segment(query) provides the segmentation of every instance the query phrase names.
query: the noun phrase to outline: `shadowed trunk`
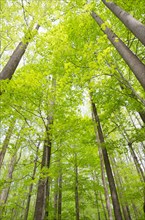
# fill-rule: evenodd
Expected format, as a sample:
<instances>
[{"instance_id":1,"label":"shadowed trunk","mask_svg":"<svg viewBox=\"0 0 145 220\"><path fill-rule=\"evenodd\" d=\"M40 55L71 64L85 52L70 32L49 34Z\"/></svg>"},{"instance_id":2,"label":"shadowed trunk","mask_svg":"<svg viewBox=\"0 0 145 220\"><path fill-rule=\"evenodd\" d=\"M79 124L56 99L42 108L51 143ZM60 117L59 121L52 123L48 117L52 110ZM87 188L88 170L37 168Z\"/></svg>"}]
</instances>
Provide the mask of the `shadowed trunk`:
<instances>
[{"instance_id":1,"label":"shadowed trunk","mask_svg":"<svg viewBox=\"0 0 145 220\"><path fill-rule=\"evenodd\" d=\"M130 68L142 86L145 90L145 66L138 58L123 42L110 28L106 27L105 26L105 30L103 29L102 31L106 34L108 38L114 46L118 52ZM104 23L104 22L96 13L92 12L92 14L91 14L94 19L98 24L101 27Z\"/></svg>"},{"instance_id":2,"label":"shadowed trunk","mask_svg":"<svg viewBox=\"0 0 145 220\"><path fill-rule=\"evenodd\" d=\"M15 122L13 122L9 127L8 132L7 130L6 136L3 143L1 152L0 153L0 170L2 166L2 165L6 152L7 149L9 144L10 139L12 135L15 124Z\"/></svg>"},{"instance_id":3,"label":"shadowed trunk","mask_svg":"<svg viewBox=\"0 0 145 220\"><path fill-rule=\"evenodd\" d=\"M32 183L29 188L28 198L27 199L25 211L24 216L24 220L27 220L29 212L31 198L32 194L33 186L35 184ZM40 143L39 143L37 148L36 155L34 163L34 167L32 176L32 180L34 180L36 172L37 167L38 155L39 147Z\"/></svg>"},{"instance_id":4,"label":"shadowed trunk","mask_svg":"<svg viewBox=\"0 0 145 220\"><path fill-rule=\"evenodd\" d=\"M60 169L60 174L58 180L58 191L59 189L58 194L58 220L61 220L61 216L62 206L62 173Z\"/></svg>"},{"instance_id":5,"label":"shadowed trunk","mask_svg":"<svg viewBox=\"0 0 145 220\"><path fill-rule=\"evenodd\" d=\"M114 175L115 173L115 177L116 183L118 187L119 191L118 190L119 198L122 199L123 197L123 191L124 191L122 178L118 171L117 166L117 165L116 161L114 157L112 157L111 159ZM125 202L121 203L123 213L124 217L125 220L132 220L130 213L129 207L128 206L127 201L123 201Z\"/></svg>"},{"instance_id":6,"label":"shadowed trunk","mask_svg":"<svg viewBox=\"0 0 145 220\"><path fill-rule=\"evenodd\" d=\"M46 129L46 138L44 142L43 153L41 165L41 173L42 175L39 180L38 185L37 195L35 209L34 216L34 220L43 220L45 215L46 196L46 194L48 186L48 177L45 177L46 176L45 169L46 168L48 169L50 166L51 148L50 130L50 125L53 123L52 118L48 118L48 123ZM43 176L44 175L44 178Z\"/></svg>"},{"instance_id":7,"label":"shadowed trunk","mask_svg":"<svg viewBox=\"0 0 145 220\"><path fill-rule=\"evenodd\" d=\"M78 190L79 186L78 177L78 170L77 159L77 155L75 152L75 165L74 169L75 175L75 206L76 216L76 220L79 220L80 218L80 214L79 211L80 213L79 206L79 194Z\"/></svg>"},{"instance_id":8,"label":"shadowed trunk","mask_svg":"<svg viewBox=\"0 0 145 220\"><path fill-rule=\"evenodd\" d=\"M129 30L141 41L144 46L145 44L145 27L142 23L137 20L132 16L121 8L114 3L113 2L109 2L105 0L102 0L103 3L116 15Z\"/></svg>"},{"instance_id":9,"label":"shadowed trunk","mask_svg":"<svg viewBox=\"0 0 145 220\"><path fill-rule=\"evenodd\" d=\"M113 175L109 159L106 147L105 148L105 143L103 133L100 122L99 116L98 116L96 107L92 100L92 96L91 99L92 111L94 119L94 120L96 124L98 134L97 135L98 144L102 150L103 157L106 171L109 184L111 195L114 211L115 219L118 220L122 220L122 217L120 205L118 197L117 192Z\"/></svg>"}]
</instances>

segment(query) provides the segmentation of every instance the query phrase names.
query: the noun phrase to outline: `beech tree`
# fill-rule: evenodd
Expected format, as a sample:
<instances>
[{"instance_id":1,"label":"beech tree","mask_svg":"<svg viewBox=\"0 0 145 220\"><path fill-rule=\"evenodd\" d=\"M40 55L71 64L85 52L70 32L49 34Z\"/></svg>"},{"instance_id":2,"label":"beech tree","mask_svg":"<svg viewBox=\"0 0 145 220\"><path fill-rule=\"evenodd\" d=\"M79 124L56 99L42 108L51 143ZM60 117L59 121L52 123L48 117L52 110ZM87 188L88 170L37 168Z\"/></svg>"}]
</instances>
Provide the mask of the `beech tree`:
<instances>
[{"instance_id":1,"label":"beech tree","mask_svg":"<svg viewBox=\"0 0 145 220\"><path fill-rule=\"evenodd\" d=\"M140 220L144 219L145 189L144 167L145 144L145 125L144 115L145 110L144 75L144 46L139 36L131 32L130 21L124 27L125 17L116 16L104 5L122 10L133 21L132 26L136 23L144 30L144 2L121 1L117 0L112 2L104 1L42 1L34 1L16 0L2 2L2 25L3 33L1 58L3 71L8 63L9 57L14 51L17 64L14 69L12 62L10 66L11 77L6 69L6 73L10 76L1 82L1 103L1 133L0 156L1 173L0 184L0 219L49 220L55 219L59 220L72 219L111 220L115 219ZM15 51L18 42L22 42L25 48L21 51L21 55ZM39 34L33 33L36 24L40 25ZM26 37L29 30L32 35L30 40ZM8 11L12 10L11 17ZM1 79L5 79L1 73ZM100 26L95 23L99 21Z\"/></svg>"}]
</instances>

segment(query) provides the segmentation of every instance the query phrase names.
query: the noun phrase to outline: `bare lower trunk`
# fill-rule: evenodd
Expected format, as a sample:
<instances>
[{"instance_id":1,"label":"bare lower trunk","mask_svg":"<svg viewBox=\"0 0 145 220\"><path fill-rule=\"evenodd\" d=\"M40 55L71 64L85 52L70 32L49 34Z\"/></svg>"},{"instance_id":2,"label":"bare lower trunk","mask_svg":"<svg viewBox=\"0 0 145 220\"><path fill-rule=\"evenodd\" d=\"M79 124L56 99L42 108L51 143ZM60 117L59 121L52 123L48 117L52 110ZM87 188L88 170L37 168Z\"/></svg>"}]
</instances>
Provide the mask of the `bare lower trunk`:
<instances>
[{"instance_id":1,"label":"bare lower trunk","mask_svg":"<svg viewBox=\"0 0 145 220\"><path fill-rule=\"evenodd\" d=\"M74 169L75 173L75 204L76 216L76 220L79 220L80 218L80 214L79 211L80 213L79 206L79 194L78 190L79 186L78 177L78 173L77 158L77 154L75 154L75 165Z\"/></svg>"},{"instance_id":2,"label":"bare lower trunk","mask_svg":"<svg viewBox=\"0 0 145 220\"><path fill-rule=\"evenodd\" d=\"M108 189L105 176L104 163L102 152L101 148L99 147L100 165L101 163L101 174L103 186L105 195L106 202L106 206L108 214L109 220L113 220L111 207L109 195Z\"/></svg>"},{"instance_id":3,"label":"bare lower trunk","mask_svg":"<svg viewBox=\"0 0 145 220\"><path fill-rule=\"evenodd\" d=\"M58 181L58 191L59 189L58 194L58 220L61 220L61 216L62 206L62 174L60 169L60 173Z\"/></svg>"},{"instance_id":4,"label":"bare lower trunk","mask_svg":"<svg viewBox=\"0 0 145 220\"><path fill-rule=\"evenodd\" d=\"M120 205L118 197L117 192L113 175L108 155L107 150L105 146L104 138L101 126L100 121L98 116L96 107L91 98L92 111L93 115L96 125L98 133L97 137L98 143L100 146L101 147L106 171L109 184L111 195L114 211L115 219L118 220L122 220L122 217Z\"/></svg>"},{"instance_id":5,"label":"bare lower trunk","mask_svg":"<svg viewBox=\"0 0 145 220\"><path fill-rule=\"evenodd\" d=\"M132 16L128 13L115 4L116 3L105 1L107 0L102 0L103 3L118 17L131 32L141 41L144 46L145 44L145 27L142 23L137 20Z\"/></svg>"},{"instance_id":6,"label":"bare lower trunk","mask_svg":"<svg viewBox=\"0 0 145 220\"><path fill-rule=\"evenodd\" d=\"M1 152L0 153L0 170L2 166L2 165L6 152L7 149L9 144L10 139L12 135L15 123L14 121L10 126L6 134L6 136L3 143Z\"/></svg>"},{"instance_id":7,"label":"bare lower trunk","mask_svg":"<svg viewBox=\"0 0 145 220\"><path fill-rule=\"evenodd\" d=\"M145 111L140 111L139 114L143 122L145 123Z\"/></svg>"},{"instance_id":8,"label":"bare lower trunk","mask_svg":"<svg viewBox=\"0 0 145 220\"><path fill-rule=\"evenodd\" d=\"M48 182L48 177L40 177L38 184L38 186L36 202L34 216L34 220L43 220L45 216L46 212L45 212L47 196ZM41 165L41 169L42 175L46 176L45 172L44 171L45 169L43 168L47 168L47 170L50 166L51 150L51 146L50 129L51 124L52 126L53 121L52 117L48 117L47 121L46 130L46 138L44 142L43 153Z\"/></svg>"},{"instance_id":9,"label":"bare lower trunk","mask_svg":"<svg viewBox=\"0 0 145 220\"><path fill-rule=\"evenodd\" d=\"M143 180L144 182L145 180L145 178L144 173L141 167L135 152L132 146L132 143L130 142L129 141L128 145L132 156L134 161L134 163L136 167L137 171L139 175L139 177L140 175Z\"/></svg>"},{"instance_id":10,"label":"bare lower trunk","mask_svg":"<svg viewBox=\"0 0 145 220\"><path fill-rule=\"evenodd\" d=\"M105 26L105 30L103 29L102 31L106 34L108 38L114 46L118 52L130 68L142 86L145 90L145 66L139 59L122 41L110 28L106 27ZM92 12L92 14L91 14L94 19L98 24L101 27L104 23L104 22L96 13Z\"/></svg>"},{"instance_id":11,"label":"bare lower trunk","mask_svg":"<svg viewBox=\"0 0 145 220\"><path fill-rule=\"evenodd\" d=\"M34 216L34 220L43 220L44 218L45 212L46 196L46 188L48 187L47 182L48 184L47 178L40 178L39 180L37 194L35 210ZM41 166L42 173L43 175L43 168L45 167L49 168L50 167L46 165L46 160L49 161L48 165L50 165L50 159L51 151L51 147L46 145L47 144L45 140L43 151L43 154ZM46 175L45 172L44 175Z\"/></svg>"},{"instance_id":12,"label":"bare lower trunk","mask_svg":"<svg viewBox=\"0 0 145 220\"><path fill-rule=\"evenodd\" d=\"M55 187L54 200L54 220L57 220L58 204L58 179L56 179Z\"/></svg>"},{"instance_id":13,"label":"bare lower trunk","mask_svg":"<svg viewBox=\"0 0 145 220\"><path fill-rule=\"evenodd\" d=\"M0 197L1 203L5 204L7 201L8 196L11 184L12 177L14 169L14 167L16 163L16 153L11 159L8 170L8 173L7 178L9 182L9 186L7 188L3 189L1 194Z\"/></svg>"},{"instance_id":14,"label":"bare lower trunk","mask_svg":"<svg viewBox=\"0 0 145 220\"><path fill-rule=\"evenodd\" d=\"M33 188L33 184L31 184L29 188L28 198L27 199L25 211L24 216L24 220L27 220L30 206L31 197ZM37 148L36 155L35 159L33 172L32 176L32 180L34 180L36 172L37 167L38 153L40 143Z\"/></svg>"},{"instance_id":15,"label":"bare lower trunk","mask_svg":"<svg viewBox=\"0 0 145 220\"><path fill-rule=\"evenodd\" d=\"M103 199L101 194L100 192L100 197L103 210L104 218L106 220L108 220L106 210L105 208Z\"/></svg>"},{"instance_id":16,"label":"bare lower trunk","mask_svg":"<svg viewBox=\"0 0 145 220\"><path fill-rule=\"evenodd\" d=\"M121 176L118 171L117 168L116 164L116 160L112 157L111 159L112 159L113 170L115 174L116 179L115 177L115 179L119 189L119 192L118 193L121 200L123 197L123 190L124 192L122 184L123 184L123 182ZM124 217L125 220L132 220L129 209L127 202L126 201L122 203L121 204Z\"/></svg>"}]
</instances>

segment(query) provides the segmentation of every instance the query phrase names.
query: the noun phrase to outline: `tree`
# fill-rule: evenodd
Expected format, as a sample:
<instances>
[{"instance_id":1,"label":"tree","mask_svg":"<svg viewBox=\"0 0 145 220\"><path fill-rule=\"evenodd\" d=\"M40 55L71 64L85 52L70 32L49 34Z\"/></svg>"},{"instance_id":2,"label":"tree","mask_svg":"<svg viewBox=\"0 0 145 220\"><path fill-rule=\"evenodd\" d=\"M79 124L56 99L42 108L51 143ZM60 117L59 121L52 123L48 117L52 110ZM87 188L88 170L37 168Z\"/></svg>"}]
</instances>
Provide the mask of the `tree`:
<instances>
[{"instance_id":1,"label":"tree","mask_svg":"<svg viewBox=\"0 0 145 220\"><path fill-rule=\"evenodd\" d=\"M141 22L137 20L132 16L128 13L122 9L117 5L115 3L106 1L107 0L102 0L103 3L118 17L131 32L132 30L132 32L142 43L143 44L145 45L145 38L144 40L145 32L145 27Z\"/></svg>"},{"instance_id":2,"label":"tree","mask_svg":"<svg viewBox=\"0 0 145 220\"><path fill-rule=\"evenodd\" d=\"M97 220L118 219L122 218L140 220L144 219L143 204L144 183L143 179L144 169L144 134L145 130L143 118L145 109L145 97L144 90L136 79L115 48L96 24L90 13L94 11L100 12L99 16L106 22L100 27L106 30L106 25L118 35L129 49L144 63L144 49L142 44L129 30L124 28L123 23L107 9L102 1L92 1L86 4L82 1L39 1L24 1L16 0L14 5L12 0L2 2L2 68L6 64L10 53L15 50L15 42L20 42L24 34L25 37L38 21L41 27L38 35L34 37L28 47L11 80L1 80L2 93L1 98L1 150L6 148L4 159L1 166L0 193L7 197L2 206L2 220L37 219L57 219L76 219ZM136 19L144 23L143 2L121 1L114 1L127 12L134 15ZM92 95L92 102L91 104L88 90ZM16 147L17 138L19 140L17 149ZM12 12L10 17L8 10ZM9 134L10 127L13 128ZM113 25L109 24L109 20Z\"/></svg>"},{"instance_id":3,"label":"tree","mask_svg":"<svg viewBox=\"0 0 145 220\"><path fill-rule=\"evenodd\" d=\"M145 90L145 76L144 78L145 72L145 65L140 61L136 55L131 52L131 51L121 40L112 30L105 25L103 32L106 34L107 34L108 38L115 47L125 61L133 72L140 83ZM100 26L101 26L105 23L103 21L96 13L92 12L92 16L99 25Z\"/></svg>"}]
</instances>

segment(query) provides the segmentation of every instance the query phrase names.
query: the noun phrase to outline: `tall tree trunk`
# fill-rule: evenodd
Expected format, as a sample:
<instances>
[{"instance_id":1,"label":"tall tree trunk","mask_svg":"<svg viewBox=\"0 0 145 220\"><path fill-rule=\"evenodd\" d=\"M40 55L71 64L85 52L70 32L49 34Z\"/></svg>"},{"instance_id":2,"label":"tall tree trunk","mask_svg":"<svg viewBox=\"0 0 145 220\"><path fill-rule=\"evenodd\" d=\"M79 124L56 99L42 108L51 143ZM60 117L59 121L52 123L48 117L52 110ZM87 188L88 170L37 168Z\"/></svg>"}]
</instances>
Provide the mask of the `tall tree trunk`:
<instances>
[{"instance_id":1,"label":"tall tree trunk","mask_svg":"<svg viewBox=\"0 0 145 220\"><path fill-rule=\"evenodd\" d=\"M25 211L24 216L24 220L27 220L29 212L31 198L32 194L33 186L35 184L32 183L29 188L29 191L27 199ZM34 167L32 175L32 180L36 179L35 178L36 170L37 168L38 154L40 143L39 143L37 147L36 155L34 163Z\"/></svg>"},{"instance_id":2,"label":"tall tree trunk","mask_svg":"<svg viewBox=\"0 0 145 220\"><path fill-rule=\"evenodd\" d=\"M132 146L132 143L130 142L128 142L128 146L130 150L132 157L134 161L134 163L136 167L137 171L139 175L140 177L141 175L141 177L145 183L145 176L143 171L141 167L135 152Z\"/></svg>"},{"instance_id":3,"label":"tall tree trunk","mask_svg":"<svg viewBox=\"0 0 145 220\"><path fill-rule=\"evenodd\" d=\"M9 181L9 185L5 188L2 191L0 197L0 219L1 219L6 210L5 209L5 205L7 201L9 194L10 189L11 187L11 183L12 179L15 166L19 161L21 157L21 151L17 160L17 149L16 151L12 157L11 156L11 160L8 168L7 180ZM16 144L17 146L17 141Z\"/></svg>"},{"instance_id":4,"label":"tall tree trunk","mask_svg":"<svg viewBox=\"0 0 145 220\"><path fill-rule=\"evenodd\" d=\"M34 216L34 220L43 220L45 215L46 196L46 194L48 186L48 177L40 177L38 184L38 186L36 202ZM44 142L43 153L41 165L41 169L42 175L46 176L46 174L44 172L44 168L49 168L50 166L51 148L50 130L50 127L52 123L53 122L51 117L49 118L48 116L48 120L46 128L46 138Z\"/></svg>"},{"instance_id":5,"label":"tall tree trunk","mask_svg":"<svg viewBox=\"0 0 145 220\"><path fill-rule=\"evenodd\" d=\"M77 156L76 152L75 154L75 165L74 169L75 173L75 204L76 216L76 220L79 220L80 218L79 202L79 191L78 193L79 188L78 173L77 157Z\"/></svg>"},{"instance_id":6,"label":"tall tree trunk","mask_svg":"<svg viewBox=\"0 0 145 220\"><path fill-rule=\"evenodd\" d=\"M115 219L118 220L122 220L122 217L120 205L118 197L117 192L113 175L109 159L106 147L105 148L105 143L103 133L100 122L99 116L98 116L96 107L92 100L92 96L91 98L92 111L93 115L97 128L98 134L97 136L98 144L101 147L106 171L109 184L111 195L114 211Z\"/></svg>"},{"instance_id":7,"label":"tall tree trunk","mask_svg":"<svg viewBox=\"0 0 145 220\"><path fill-rule=\"evenodd\" d=\"M107 213L108 211L108 216L109 220L113 220L112 212L111 207L109 195L108 189L105 176L104 163L102 152L101 146L98 146L99 152L100 161L101 169L101 176L104 190L106 203ZM97 130L95 125L94 128L95 126L96 138L98 134L97 135Z\"/></svg>"},{"instance_id":8,"label":"tall tree trunk","mask_svg":"<svg viewBox=\"0 0 145 220\"><path fill-rule=\"evenodd\" d=\"M54 216L53 220L57 220L58 206L58 178L56 178L55 183L55 187L54 192L55 190L54 195Z\"/></svg>"},{"instance_id":9,"label":"tall tree trunk","mask_svg":"<svg viewBox=\"0 0 145 220\"><path fill-rule=\"evenodd\" d=\"M14 121L9 127L7 132L6 135L6 136L3 143L1 152L0 153L0 170L2 166L2 165L6 152L7 149L9 144L10 139L12 135L15 123Z\"/></svg>"},{"instance_id":10,"label":"tall tree trunk","mask_svg":"<svg viewBox=\"0 0 145 220\"><path fill-rule=\"evenodd\" d=\"M106 220L108 220L106 210L105 208L103 199L101 193L100 194L100 198L103 210L104 218Z\"/></svg>"},{"instance_id":11,"label":"tall tree trunk","mask_svg":"<svg viewBox=\"0 0 145 220\"><path fill-rule=\"evenodd\" d=\"M31 37L30 35L30 39L27 39L26 35L24 38L24 41L26 41L26 43L20 42L16 48L5 66L2 71L0 75L0 80L11 79L21 59L25 52L31 38ZM35 29L38 30L40 26L38 24Z\"/></svg>"},{"instance_id":12,"label":"tall tree trunk","mask_svg":"<svg viewBox=\"0 0 145 220\"><path fill-rule=\"evenodd\" d=\"M122 187L123 182L121 176L118 171L117 169L116 162L116 161L112 156L111 160L113 168L113 171L115 175L116 184L118 185L119 191L118 193L120 198L121 200L123 196L123 185ZM127 202L123 202L125 203L121 203L122 208L124 217L125 220L132 220L132 217L131 219L129 208Z\"/></svg>"},{"instance_id":13,"label":"tall tree trunk","mask_svg":"<svg viewBox=\"0 0 145 220\"><path fill-rule=\"evenodd\" d=\"M144 89L145 89L145 66L139 59L123 42L110 28L106 27L105 26L105 30L101 30L107 35L108 38L117 50L127 64L133 72L136 77ZM101 27L102 24L104 24L104 22L95 12L91 12L93 13L91 14L94 19L98 24Z\"/></svg>"},{"instance_id":14,"label":"tall tree trunk","mask_svg":"<svg viewBox=\"0 0 145 220\"><path fill-rule=\"evenodd\" d=\"M145 44L145 27L142 23L137 20L132 16L121 8L114 3L113 2L109 2L105 0L102 0L103 3L117 16L130 31L141 41L144 46Z\"/></svg>"},{"instance_id":15,"label":"tall tree trunk","mask_svg":"<svg viewBox=\"0 0 145 220\"><path fill-rule=\"evenodd\" d=\"M12 177L14 169L14 167L16 163L16 154L12 156L9 166L8 171L7 179L10 183L9 182L9 186L2 190L2 192L0 196L1 203L5 204L7 201L8 196L11 184Z\"/></svg>"},{"instance_id":16,"label":"tall tree trunk","mask_svg":"<svg viewBox=\"0 0 145 220\"><path fill-rule=\"evenodd\" d=\"M62 172L60 169L60 172L58 180L58 220L61 220L61 216L62 206Z\"/></svg>"},{"instance_id":17,"label":"tall tree trunk","mask_svg":"<svg viewBox=\"0 0 145 220\"><path fill-rule=\"evenodd\" d=\"M96 193L95 184L97 181L97 177L95 172L93 172L92 175L93 181L94 179L94 185L93 183L94 187L95 202L97 207L98 219L99 220L101 220L100 212L99 207L99 202L98 201L100 195L100 199L102 206L104 214L105 220L108 220L105 207L104 204L101 193L97 192Z\"/></svg>"},{"instance_id":18,"label":"tall tree trunk","mask_svg":"<svg viewBox=\"0 0 145 220\"><path fill-rule=\"evenodd\" d=\"M143 122L145 123L145 111L140 111L139 114Z\"/></svg>"}]
</instances>

